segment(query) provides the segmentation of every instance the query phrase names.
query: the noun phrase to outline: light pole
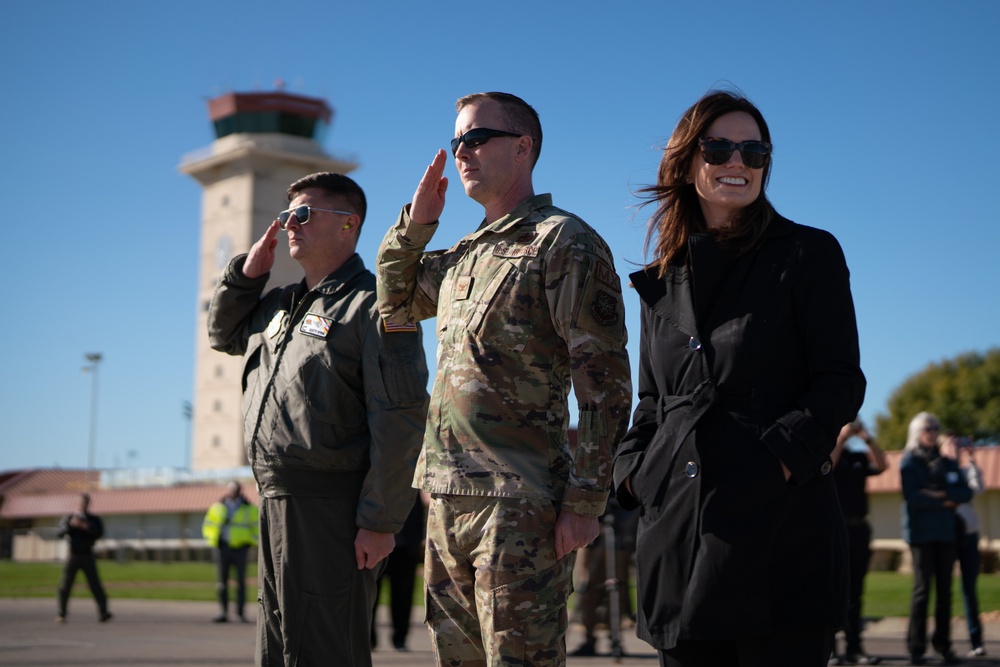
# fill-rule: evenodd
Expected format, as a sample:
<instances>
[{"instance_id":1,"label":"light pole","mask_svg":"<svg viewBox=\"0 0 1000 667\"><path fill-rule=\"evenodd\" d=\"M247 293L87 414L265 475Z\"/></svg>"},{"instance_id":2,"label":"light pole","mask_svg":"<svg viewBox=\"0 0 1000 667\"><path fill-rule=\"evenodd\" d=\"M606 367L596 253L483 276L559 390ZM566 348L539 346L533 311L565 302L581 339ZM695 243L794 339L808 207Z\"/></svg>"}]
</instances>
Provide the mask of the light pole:
<instances>
[{"instance_id":1,"label":"light pole","mask_svg":"<svg viewBox=\"0 0 1000 667\"><path fill-rule=\"evenodd\" d=\"M185 444L185 469L190 471L191 467L190 458L191 434L193 419L193 404L189 401L182 401L182 413L187 422Z\"/></svg>"},{"instance_id":2,"label":"light pole","mask_svg":"<svg viewBox=\"0 0 1000 667\"><path fill-rule=\"evenodd\" d=\"M93 480L95 460L97 403L98 389L98 366L103 356L99 353L87 353L84 358L90 363L83 370L92 374L91 403L90 426L89 432L87 485L89 490L93 490L94 486L94 480Z\"/></svg>"}]
</instances>

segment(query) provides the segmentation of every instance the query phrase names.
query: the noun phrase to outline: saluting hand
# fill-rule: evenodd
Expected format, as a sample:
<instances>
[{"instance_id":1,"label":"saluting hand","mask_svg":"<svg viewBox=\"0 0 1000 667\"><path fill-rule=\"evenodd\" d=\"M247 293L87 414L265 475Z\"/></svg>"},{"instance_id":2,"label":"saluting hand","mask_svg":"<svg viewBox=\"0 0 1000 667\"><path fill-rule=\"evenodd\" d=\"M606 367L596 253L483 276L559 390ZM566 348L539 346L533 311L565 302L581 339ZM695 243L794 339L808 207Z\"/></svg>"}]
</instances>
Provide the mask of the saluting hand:
<instances>
[{"instance_id":1,"label":"saluting hand","mask_svg":"<svg viewBox=\"0 0 1000 667\"><path fill-rule=\"evenodd\" d=\"M275 259L275 248L277 244L277 235L280 229L279 223L275 219L263 235L251 248L244 262L243 269L244 276L251 279L260 277L269 272L273 266Z\"/></svg>"},{"instance_id":2,"label":"saluting hand","mask_svg":"<svg viewBox=\"0 0 1000 667\"><path fill-rule=\"evenodd\" d=\"M415 192L410 209L410 219L417 224L428 224L436 222L440 217L445 204L445 195L449 181L443 174L447 158L444 150L439 150L435 156L432 163L428 166Z\"/></svg>"}]
</instances>

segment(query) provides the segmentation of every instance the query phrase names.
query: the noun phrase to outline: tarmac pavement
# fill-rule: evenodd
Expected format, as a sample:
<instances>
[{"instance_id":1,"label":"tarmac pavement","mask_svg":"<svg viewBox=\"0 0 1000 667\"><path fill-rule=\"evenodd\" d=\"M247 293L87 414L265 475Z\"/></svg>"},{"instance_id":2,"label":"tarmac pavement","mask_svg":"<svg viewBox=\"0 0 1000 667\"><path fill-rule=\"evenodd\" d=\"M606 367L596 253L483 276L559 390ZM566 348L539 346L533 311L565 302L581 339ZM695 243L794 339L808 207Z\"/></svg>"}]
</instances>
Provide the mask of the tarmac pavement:
<instances>
[{"instance_id":1,"label":"tarmac pavement","mask_svg":"<svg viewBox=\"0 0 1000 667\"><path fill-rule=\"evenodd\" d=\"M54 598L0 599L0 667L145 667L253 665L255 623L211 623L218 607L212 602L137 600L112 600L110 608L115 617L106 623L98 623L96 607L89 598L72 598L66 624L55 623L56 602ZM377 622L379 644L373 654L374 666L433 666L429 637L421 622L422 608L415 607L408 639L409 651L400 653L391 648L387 608L380 607ZM905 645L906 619L890 618L869 622L864 635L867 652L883 658L881 665L910 665ZM598 650L606 653L597 657L568 657L568 667L658 666L657 653L628 630L623 632L623 644L627 655L617 663L610 657L606 634L599 639ZM966 659L965 664L980 667L1000 667L1000 622L990 620L985 626L987 657ZM953 620L952 633L957 654L963 657L969 649L963 618ZM570 652L582 642L581 628L573 625L566 640ZM940 664L939 656L928 654L928 665Z\"/></svg>"}]
</instances>

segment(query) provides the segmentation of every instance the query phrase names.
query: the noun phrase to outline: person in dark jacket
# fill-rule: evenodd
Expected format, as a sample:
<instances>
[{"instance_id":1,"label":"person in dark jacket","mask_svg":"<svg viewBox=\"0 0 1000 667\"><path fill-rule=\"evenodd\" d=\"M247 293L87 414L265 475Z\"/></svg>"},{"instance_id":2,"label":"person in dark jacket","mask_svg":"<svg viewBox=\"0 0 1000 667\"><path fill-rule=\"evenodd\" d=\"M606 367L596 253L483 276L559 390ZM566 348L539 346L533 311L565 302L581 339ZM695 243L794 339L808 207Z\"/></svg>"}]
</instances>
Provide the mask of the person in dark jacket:
<instances>
[{"instance_id":1,"label":"person in dark jacket","mask_svg":"<svg viewBox=\"0 0 1000 667\"><path fill-rule=\"evenodd\" d=\"M89 512L90 496L85 492L80 498L78 511L63 518L59 524L58 537L68 537L70 553L63 570L58 589L58 609L57 622L64 623L66 618L68 599L78 571L83 571L98 608L99 621L103 623L111 619L113 615L109 612L107 596L100 580L92 547L104 535L103 522L99 517Z\"/></svg>"},{"instance_id":2,"label":"person in dark jacket","mask_svg":"<svg viewBox=\"0 0 1000 667\"><path fill-rule=\"evenodd\" d=\"M379 578L377 586L380 591L383 586L383 580L387 581L386 589L389 597L390 617L392 629L392 644L395 650L401 652L407 652L407 638L410 626L417 567L423 562L423 550L426 533L426 504L429 497L421 492L416 498L412 509L402 529L395 535L395 547L386 560L386 566ZM377 646L375 620L377 605L373 609L373 618L371 636L372 649Z\"/></svg>"},{"instance_id":3,"label":"person in dark jacket","mask_svg":"<svg viewBox=\"0 0 1000 667\"><path fill-rule=\"evenodd\" d=\"M846 535L829 461L840 428L859 412L866 384L861 368L856 322L845 256L832 234L794 223L778 214L764 194L771 163L770 132L761 112L743 96L715 90L686 110L672 135L661 160L657 184L641 190L655 207L646 238L654 260L630 277L642 303L638 404L631 429L616 451L613 486L622 506L640 508L637 551L638 635L659 650L661 663L667 667L699 665L817 667L828 663L835 628L844 624L847 595Z\"/></svg>"},{"instance_id":4,"label":"person in dark jacket","mask_svg":"<svg viewBox=\"0 0 1000 667\"><path fill-rule=\"evenodd\" d=\"M957 555L957 525L955 510L959 504L972 500L972 493L956 461L941 454L938 444L940 421L930 412L920 412L912 419L909 426L908 438L900 465L901 481L904 499L902 530L904 540L910 545L914 574L907 642L912 665L926 664L925 652L927 647L927 611L932 582L935 590L935 626L931 641L933 648L942 656L944 663L951 665L960 663L952 648L950 633L952 572Z\"/></svg>"},{"instance_id":5,"label":"person in dark jacket","mask_svg":"<svg viewBox=\"0 0 1000 667\"><path fill-rule=\"evenodd\" d=\"M831 456L834 467L833 475L837 488L841 508L847 525L849 558L849 593L846 625L844 629L845 641L845 653L835 659L836 664L846 664L875 665L881 662L881 657L868 655L864 650L862 638L862 598L865 579L871 557L870 545L872 530L867 518L869 507L866 485L868 477L881 474L886 468L885 454L865 427L861 420L857 419L842 428ZM849 442L854 438L863 442L863 448L854 447Z\"/></svg>"}]
</instances>

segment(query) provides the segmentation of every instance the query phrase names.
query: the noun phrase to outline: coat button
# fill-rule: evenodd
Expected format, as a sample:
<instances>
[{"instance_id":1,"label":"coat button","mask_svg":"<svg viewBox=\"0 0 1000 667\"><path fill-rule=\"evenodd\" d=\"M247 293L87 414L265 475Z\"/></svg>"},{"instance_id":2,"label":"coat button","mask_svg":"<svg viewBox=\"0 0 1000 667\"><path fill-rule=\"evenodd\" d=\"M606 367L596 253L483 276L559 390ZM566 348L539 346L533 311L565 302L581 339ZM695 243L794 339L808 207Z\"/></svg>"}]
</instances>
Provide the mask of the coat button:
<instances>
[{"instance_id":1,"label":"coat button","mask_svg":"<svg viewBox=\"0 0 1000 667\"><path fill-rule=\"evenodd\" d=\"M697 476L699 472L699 467L697 463L693 462L688 462L686 466L685 473L689 478L693 478Z\"/></svg>"},{"instance_id":2,"label":"coat button","mask_svg":"<svg viewBox=\"0 0 1000 667\"><path fill-rule=\"evenodd\" d=\"M831 472L832 468L832 463L828 460L823 463L820 468L820 473L823 475L827 475Z\"/></svg>"},{"instance_id":3,"label":"coat button","mask_svg":"<svg viewBox=\"0 0 1000 667\"><path fill-rule=\"evenodd\" d=\"M689 341L689 348L696 351L701 349L702 345L700 340L695 337L691 337Z\"/></svg>"}]
</instances>

